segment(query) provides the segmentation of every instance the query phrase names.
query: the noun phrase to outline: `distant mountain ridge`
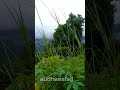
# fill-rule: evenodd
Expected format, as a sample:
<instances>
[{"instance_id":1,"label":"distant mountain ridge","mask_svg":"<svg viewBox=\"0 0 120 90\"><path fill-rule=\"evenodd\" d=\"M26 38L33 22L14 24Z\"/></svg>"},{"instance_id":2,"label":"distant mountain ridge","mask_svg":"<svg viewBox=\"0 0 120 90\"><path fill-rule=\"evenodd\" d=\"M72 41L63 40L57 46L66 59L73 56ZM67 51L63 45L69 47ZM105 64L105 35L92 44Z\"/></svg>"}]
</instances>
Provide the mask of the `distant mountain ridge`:
<instances>
[{"instance_id":1,"label":"distant mountain ridge","mask_svg":"<svg viewBox=\"0 0 120 90\"><path fill-rule=\"evenodd\" d=\"M82 41L85 45L85 36L82 36Z\"/></svg>"},{"instance_id":2,"label":"distant mountain ridge","mask_svg":"<svg viewBox=\"0 0 120 90\"><path fill-rule=\"evenodd\" d=\"M45 43L43 39L41 38L36 38L35 41L35 51L39 51L43 50L44 46L45 46ZM46 38L46 40L48 43L51 39Z\"/></svg>"},{"instance_id":3,"label":"distant mountain ridge","mask_svg":"<svg viewBox=\"0 0 120 90\"><path fill-rule=\"evenodd\" d=\"M44 40L41 38L36 38L35 41L35 51L39 51L43 49L45 45ZM82 42L85 43L85 36L82 37ZM46 41L48 42L53 39L46 38Z\"/></svg>"},{"instance_id":4,"label":"distant mountain ridge","mask_svg":"<svg viewBox=\"0 0 120 90\"><path fill-rule=\"evenodd\" d=\"M120 44L120 24L113 24L113 29L112 34L113 32L113 36Z\"/></svg>"}]
</instances>

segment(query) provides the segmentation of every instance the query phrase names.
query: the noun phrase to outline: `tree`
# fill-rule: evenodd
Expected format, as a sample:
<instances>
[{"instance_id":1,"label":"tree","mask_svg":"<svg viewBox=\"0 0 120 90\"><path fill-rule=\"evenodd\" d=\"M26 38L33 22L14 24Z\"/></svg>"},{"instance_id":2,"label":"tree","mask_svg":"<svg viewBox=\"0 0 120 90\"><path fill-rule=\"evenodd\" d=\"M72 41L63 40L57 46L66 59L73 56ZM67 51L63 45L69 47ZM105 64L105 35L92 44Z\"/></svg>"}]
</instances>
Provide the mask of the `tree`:
<instances>
[{"instance_id":1,"label":"tree","mask_svg":"<svg viewBox=\"0 0 120 90\"><path fill-rule=\"evenodd\" d=\"M78 40L81 42L83 28L84 22L84 18L80 15L78 14L77 16L71 13L70 12L69 17L65 24L61 25L62 24L58 25L58 27L59 28L55 29L55 32L53 36L54 37L54 41L55 47L59 46L63 46L72 47L73 46L78 47Z\"/></svg>"}]
</instances>

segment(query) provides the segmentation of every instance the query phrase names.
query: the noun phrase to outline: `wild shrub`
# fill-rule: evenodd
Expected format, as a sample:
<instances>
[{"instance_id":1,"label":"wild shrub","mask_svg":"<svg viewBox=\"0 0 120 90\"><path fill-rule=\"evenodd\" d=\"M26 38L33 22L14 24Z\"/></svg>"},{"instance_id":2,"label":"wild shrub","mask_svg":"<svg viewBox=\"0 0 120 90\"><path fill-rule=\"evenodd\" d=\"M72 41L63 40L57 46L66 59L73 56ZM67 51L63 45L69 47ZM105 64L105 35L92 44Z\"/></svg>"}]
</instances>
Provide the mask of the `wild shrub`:
<instances>
[{"instance_id":1,"label":"wild shrub","mask_svg":"<svg viewBox=\"0 0 120 90\"><path fill-rule=\"evenodd\" d=\"M69 87L70 89L69 90L73 87L70 88L71 87L67 86L67 84L70 85L68 84L72 85L72 84L69 80L69 83L65 81L59 82L60 81L53 82L55 81L48 81L46 82L40 81L40 78L49 77L61 78L64 77L62 78L67 77L73 77L75 82L77 79L78 84L80 81L81 85L75 86L80 88L84 87L85 78L84 74L85 72L84 55L78 55L80 56L69 58L71 57L65 58L60 58L60 56L54 56L46 58L44 56L35 66L35 80L38 84L40 88L40 89L44 90L44 89L48 90L50 89L61 90L59 89L67 90L65 89ZM72 88L75 90L77 89ZM54 86L56 87L51 87Z\"/></svg>"}]
</instances>

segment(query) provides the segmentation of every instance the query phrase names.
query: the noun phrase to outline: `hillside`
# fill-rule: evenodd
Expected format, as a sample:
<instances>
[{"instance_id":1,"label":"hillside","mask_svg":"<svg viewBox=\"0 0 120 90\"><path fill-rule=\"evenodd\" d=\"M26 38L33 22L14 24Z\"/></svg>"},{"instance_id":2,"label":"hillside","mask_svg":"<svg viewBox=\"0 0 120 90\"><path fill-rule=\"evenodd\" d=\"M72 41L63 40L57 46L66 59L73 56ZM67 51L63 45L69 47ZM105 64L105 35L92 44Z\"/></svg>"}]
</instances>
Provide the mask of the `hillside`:
<instances>
[{"instance_id":1,"label":"hillside","mask_svg":"<svg viewBox=\"0 0 120 90\"><path fill-rule=\"evenodd\" d=\"M41 38L36 38L35 41L35 51L39 51L43 50L43 49L45 45L44 40ZM48 42L52 39L48 39L47 37L46 41Z\"/></svg>"}]
</instances>

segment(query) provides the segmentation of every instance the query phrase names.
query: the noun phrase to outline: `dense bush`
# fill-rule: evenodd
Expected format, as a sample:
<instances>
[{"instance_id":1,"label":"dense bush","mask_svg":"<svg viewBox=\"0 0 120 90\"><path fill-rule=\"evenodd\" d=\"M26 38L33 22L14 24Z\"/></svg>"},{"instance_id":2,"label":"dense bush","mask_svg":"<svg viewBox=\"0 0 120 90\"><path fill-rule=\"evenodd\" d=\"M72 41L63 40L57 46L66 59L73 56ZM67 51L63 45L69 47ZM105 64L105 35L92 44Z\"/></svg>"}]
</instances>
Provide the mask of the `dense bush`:
<instances>
[{"instance_id":1,"label":"dense bush","mask_svg":"<svg viewBox=\"0 0 120 90\"><path fill-rule=\"evenodd\" d=\"M69 90L72 88L74 89L75 90L79 90L80 88L85 88L84 87L84 83L85 79L84 74L85 72L84 55L78 55L80 56L69 58L71 57L65 58L60 58L60 56L56 56L45 58L44 56L35 66L35 79L36 83L38 83L40 89L45 90L51 90L49 89L56 90L65 90L67 89L65 88L70 88L66 90ZM74 81L72 82L68 81L70 82L62 81L64 82L55 81L57 82L50 81L52 82L48 81L45 82L41 81L40 82L40 78L44 78L45 77L53 77L57 78L66 77L73 77ZM73 88L79 88L79 89L75 89ZM71 84L71 88L70 86ZM77 83L79 84L76 84Z\"/></svg>"},{"instance_id":2,"label":"dense bush","mask_svg":"<svg viewBox=\"0 0 120 90\"><path fill-rule=\"evenodd\" d=\"M59 24L53 36L54 39L50 42L45 44L45 47L43 51L36 52L35 57L36 64L35 67L35 86L36 90L74 90L83 90L86 88L84 87L85 81L85 63L84 48L81 42L83 26L84 22L84 17L83 19L81 15L78 15L76 16L71 13L69 16L68 21L67 19L66 24L62 25ZM47 78L51 78L49 77L56 78L63 78L67 77L68 78L72 78L73 81L43 81L40 79Z\"/></svg>"},{"instance_id":3,"label":"dense bush","mask_svg":"<svg viewBox=\"0 0 120 90\"><path fill-rule=\"evenodd\" d=\"M66 47L71 46L79 46L78 41L78 40L81 41L83 28L84 24L84 18L80 15L78 14L77 16L71 13L70 12L69 17L66 22L66 23L62 25L60 23L57 28L56 30L55 28L55 32L53 36L54 38L54 43L55 47L60 46L58 45L64 46L68 46ZM76 38L77 35L77 40Z\"/></svg>"},{"instance_id":4,"label":"dense bush","mask_svg":"<svg viewBox=\"0 0 120 90\"><path fill-rule=\"evenodd\" d=\"M68 47L62 47L58 46L60 47L56 47L56 51L58 55L65 57L70 56L71 52L70 48Z\"/></svg>"}]
</instances>

